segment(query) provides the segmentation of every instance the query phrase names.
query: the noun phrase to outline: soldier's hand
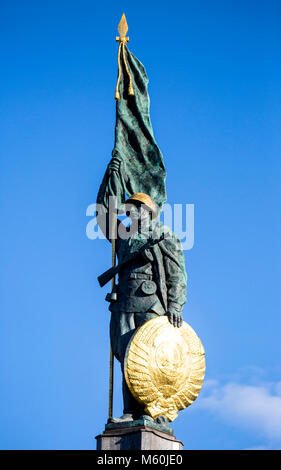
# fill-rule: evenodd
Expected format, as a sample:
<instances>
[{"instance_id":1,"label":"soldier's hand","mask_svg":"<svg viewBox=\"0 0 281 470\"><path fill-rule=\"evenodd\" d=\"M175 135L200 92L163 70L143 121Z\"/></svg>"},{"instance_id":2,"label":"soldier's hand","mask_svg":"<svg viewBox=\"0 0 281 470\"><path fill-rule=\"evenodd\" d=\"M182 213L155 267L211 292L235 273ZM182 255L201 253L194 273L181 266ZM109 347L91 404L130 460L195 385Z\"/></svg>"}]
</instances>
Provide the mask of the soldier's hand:
<instances>
[{"instance_id":1,"label":"soldier's hand","mask_svg":"<svg viewBox=\"0 0 281 470\"><path fill-rule=\"evenodd\" d=\"M120 168L120 166L121 160L117 157L113 157L110 162L108 166L108 170L109 174L110 174L115 171L115 172L119 172Z\"/></svg>"},{"instance_id":2,"label":"soldier's hand","mask_svg":"<svg viewBox=\"0 0 281 470\"><path fill-rule=\"evenodd\" d=\"M183 321L182 316L181 314L176 312L171 312L169 311L165 314L167 315L170 322L174 327L181 327Z\"/></svg>"}]
</instances>

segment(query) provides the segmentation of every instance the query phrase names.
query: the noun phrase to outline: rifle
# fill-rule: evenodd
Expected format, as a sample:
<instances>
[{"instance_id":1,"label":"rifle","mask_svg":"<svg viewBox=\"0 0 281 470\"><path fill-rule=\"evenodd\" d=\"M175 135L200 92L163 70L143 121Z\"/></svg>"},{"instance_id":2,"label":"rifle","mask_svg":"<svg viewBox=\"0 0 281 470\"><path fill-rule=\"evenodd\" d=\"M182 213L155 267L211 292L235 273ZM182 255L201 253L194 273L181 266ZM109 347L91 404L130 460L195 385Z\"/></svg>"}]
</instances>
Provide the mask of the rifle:
<instances>
[{"instance_id":1,"label":"rifle","mask_svg":"<svg viewBox=\"0 0 281 470\"><path fill-rule=\"evenodd\" d=\"M97 278L100 285L102 287L109 282L112 278L118 274L122 268L136 259L141 256L144 251L159 243L166 238L169 237L169 233L164 234L164 232L158 239L150 240L141 247L140 250L134 253L124 261L116 266L113 266L106 271Z\"/></svg>"}]
</instances>

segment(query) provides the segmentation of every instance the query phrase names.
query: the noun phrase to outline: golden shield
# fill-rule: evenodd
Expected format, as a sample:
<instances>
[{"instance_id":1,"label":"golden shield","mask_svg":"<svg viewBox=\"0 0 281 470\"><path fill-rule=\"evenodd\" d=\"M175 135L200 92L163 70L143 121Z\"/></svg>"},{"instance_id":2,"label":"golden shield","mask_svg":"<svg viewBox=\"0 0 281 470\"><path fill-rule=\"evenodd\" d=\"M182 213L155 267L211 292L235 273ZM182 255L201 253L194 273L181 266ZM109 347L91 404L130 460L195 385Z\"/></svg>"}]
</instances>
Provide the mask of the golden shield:
<instances>
[{"instance_id":1,"label":"golden shield","mask_svg":"<svg viewBox=\"0 0 281 470\"><path fill-rule=\"evenodd\" d=\"M180 328L173 327L166 316L159 316L148 321L137 330L127 347L124 367L126 382L133 396L141 403L145 404L145 412L154 418L163 415L167 417L169 421L173 421L178 415L178 411L187 407L196 399L201 389L205 372L205 355L203 345L193 329L185 321Z\"/></svg>"}]
</instances>

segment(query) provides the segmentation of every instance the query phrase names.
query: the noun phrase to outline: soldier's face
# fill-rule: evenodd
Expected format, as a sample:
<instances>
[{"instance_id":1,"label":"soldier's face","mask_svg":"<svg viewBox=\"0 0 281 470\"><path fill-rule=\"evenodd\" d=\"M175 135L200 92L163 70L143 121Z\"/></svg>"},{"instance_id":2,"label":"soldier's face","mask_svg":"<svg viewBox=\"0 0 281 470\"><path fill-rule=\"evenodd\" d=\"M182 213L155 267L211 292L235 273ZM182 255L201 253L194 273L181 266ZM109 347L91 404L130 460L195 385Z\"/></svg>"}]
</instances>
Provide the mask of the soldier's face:
<instances>
[{"instance_id":1,"label":"soldier's face","mask_svg":"<svg viewBox=\"0 0 281 470\"><path fill-rule=\"evenodd\" d=\"M138 206L134 204L130 204L127 208L126 215L131 218L131 219L133 223L137 221L138 221L145 224L145 223L149 221L150 219L149 211L146 209L144 205L140 205Z\"/></svg>"},{"instance_id":2,"label":"soldier's face","mask_svg":"<svg viewBox=\"0 0 281 470\"><path fill-rule=\"evenodd\" d=\"M132 222L138 220L139 218L139 208L135 205L134 204L130 204L127 208L126 215L131 218Z\"/></svg>"}]
</instances>

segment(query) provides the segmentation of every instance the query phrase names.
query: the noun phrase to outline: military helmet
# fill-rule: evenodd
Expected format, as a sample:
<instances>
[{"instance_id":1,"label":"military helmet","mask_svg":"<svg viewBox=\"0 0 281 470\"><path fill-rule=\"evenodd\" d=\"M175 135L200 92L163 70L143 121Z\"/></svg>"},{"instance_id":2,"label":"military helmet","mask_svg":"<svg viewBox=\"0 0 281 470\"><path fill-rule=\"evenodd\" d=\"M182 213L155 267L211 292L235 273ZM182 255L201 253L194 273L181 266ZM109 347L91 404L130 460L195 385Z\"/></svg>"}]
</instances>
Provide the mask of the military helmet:
<instances>
[{"instance_id":1,"label":"military helmet","mask_svg":"<svg viewBox=\"0 0 281 470\"><path fill-rule=\"evenodd\" d=\"M157 206L154 202L150 196L144 193L135 193L126 200L125 204L133 204L137 202L138 202L147 206L148 210L152 212L152 219L156 218L158 214Z\"/></svg>"}]
</instances>

